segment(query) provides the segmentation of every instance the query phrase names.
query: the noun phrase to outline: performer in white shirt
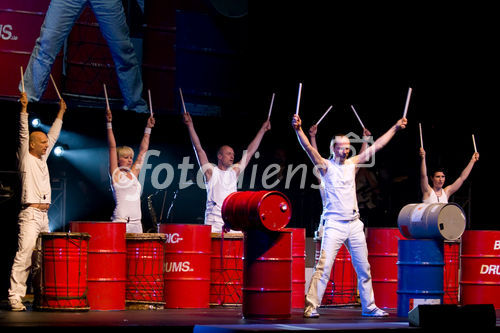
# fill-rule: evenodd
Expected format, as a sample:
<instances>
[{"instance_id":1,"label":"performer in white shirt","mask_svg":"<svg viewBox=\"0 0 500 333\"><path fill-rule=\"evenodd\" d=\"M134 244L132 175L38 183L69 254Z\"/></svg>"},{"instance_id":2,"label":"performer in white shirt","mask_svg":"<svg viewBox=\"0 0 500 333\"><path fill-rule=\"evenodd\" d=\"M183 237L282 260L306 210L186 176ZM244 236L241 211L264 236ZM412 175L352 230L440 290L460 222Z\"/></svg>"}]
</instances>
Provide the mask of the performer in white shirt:
<instances>
[{"instance_id":1,"label":"performer in white shirt","mask_svg":"<svg viewBox=\"0 0 500 333\"><path fill-rule=\"evenodd\" d=\"M30 135L29 128L27 107L28 103L27 95L23 92L20 99L21 105L19 135L19 145L17 155L22 187L21 202L22 207L18 219L19 228L18 247L11 271L10 286L8 293L9 304L12 311L26 311L21 299L26 295L26 282L33 264L34 276L39 263L32 261L32 254L37 242L38 237L41 232L49 232L48 212L51 201L51 190L49 170L46 161L59 136L66 107L64 100L60 100L59 112L47 135L41 131L33 131Z\"/></svg>"},{"instance_id":2,"label":"performer in white shirt","mask_svg":"<svg viewBox=\"0 0 500 333\"><path fill-rule=\"evenodd\" d=\"M295 113L292 122L292 126L295 130L300 144L319 171L325 190L323 217L326 221L324 227L320 257L313 273L305 302L304 317L313 318L319 317L317 310L321 303L330 275L335 258L341 246L345 244L351 255L353 265L357 275L363 316L378 317L389 315L376 306L373 293L368 253L362 222L359 218L359 213L357 204L355 182L355 172L357 165L365 163L374 154L386 145L398 130L405 128L407 122L405 118L401 119L362 153L349 158L350 148L350 140L345 136L335 136L330 145L331 159L324 159L311 144L301 127L301 118Z\"/></svg>"},{"instance_id":3,"label":"performer in white shirt","mask_svg":"<svg viewBox=\"0 0 500 333\"><path fill-rule=\"evenodd\" d=\"M109 171L111 180L111 184L116 205L111 220L114 222L126 222L126 233L142 233L143 231L141 220L141 204L140 199L142 188L138 178L141 169L144 161L144 157L149 148L149 144L151 131L155 124L155 118L151 115L148 119L143 138L140 145L138 156L134 163L134 152L131 147L125 146L117 147L112 127L112 115L111 110L107 108L106 116L107 124L107 131L109 155Z\"/></svg>"},{"instance_id":4,"label":"performer in white shirt","mask_svg":"<svg viewBox=\"0 0 500 333\"><path fill-rule=\"evenodd\" d=\"M205 224L212 226L212 233L221 232L224 227L224 222L222 218L221 210L224 199L230 194L237 191L237 181L239 176L257 150L264 135L271 127L270 121L266 120L259 130L256 136L249 145L243 155L242 159L234 165L234 150L229 146L225 145L219 148L217 155L217 166L209 163L207 156L201 145L199 138L195 130L190 114L186 112L183 117L189 133L197 158L200 167L204 175L204 179L207 192L207 198L205 216Z\"/></svg>"},{"instance_id":5,"label":"performer in white shirt","mask_svg":"<svg viewBox=\"0 0 500 333\"><path fill-rule=\"evenodd\" d=\"M309 128L309 132L310 142L313 147L318 151L319 151L317 144L316 138L318 125L314 124ZM368 146L368 138L371 137L371 132L367 129L363 127L363 142L360 151L361 154ZM324 182L321 181L321 177L317 174L314 174L318 180L319 184L319 190L322 201L323 207L325 206L325 193ZM321 216L317 231L315 233L315 237L321 238L323 234L324 224L327 221ZM359 168L356 168L356 173L358 172Z\"/></svg>"},{"instance_id":6,"label":"performer in white shirt","mask_svg":"<svg viewBox=\"0 0 500 333\"><path fill-rule=\"evenodd\" d=\"M419 152L421 157L420 176L420 182L422 193L422 199L423 203L448 203L448 198L457 191L458 191L469 175L474 165L479 159L479 153L475 152L472 156L470 161L457 179L451 185L444 187L445 180L446 180L444 169L438 169L433 172L431 178L432 186L429 185L427 173L426 160L426 152L421 146Z\"/></svg>"}]
</instances>

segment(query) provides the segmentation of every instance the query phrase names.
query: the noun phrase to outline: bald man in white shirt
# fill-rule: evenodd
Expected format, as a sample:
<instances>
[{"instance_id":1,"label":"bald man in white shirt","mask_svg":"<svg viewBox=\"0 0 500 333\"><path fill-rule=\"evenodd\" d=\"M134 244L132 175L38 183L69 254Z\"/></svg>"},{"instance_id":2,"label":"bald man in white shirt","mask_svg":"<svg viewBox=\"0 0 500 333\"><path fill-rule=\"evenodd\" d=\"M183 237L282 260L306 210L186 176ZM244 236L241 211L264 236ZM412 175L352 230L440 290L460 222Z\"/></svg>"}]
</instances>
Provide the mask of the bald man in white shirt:
<instances>
[{"instance_id":1,"label":"bald man in white shirt","mask_svg":"<svg viewBox=\"0 0 500 333\"><path fill-rule=\"evenodd\" d=\"M26 93L22 93L20 99L21 105L19 135L19 145L17 155L22 187L21 202L21 209L18 219L19 226L18 247L12 268L10 280L10 288L8 292L9 304L12 311L26 311L21 299L26 295L26 283L32 264L32 255L40 232L49 232L48 210L51 202L51 191L49 170L46 161L59 136L66 107L65 100L61 100L58 114L52 126L47 134L40 131L29 132L28 114L27 109L28 101Z\"/></svg>"},{"instance_id":2,"label":"bald man in white shirt","mask_svg":"<svg viewBox=\"0 0 500 333\"><path fill-rule=\"evenodd\" d=\"M221 209L225 198L230 194L237 191L237 184L239 175L241 174L257 150L264 135L271 127L270 121L266 120L262 125L256 135L243 154L242 159L238 162L234 164L234 150L229 146L225 145L220 147L217 154L217 165L210 164L207 155L202 147L191 117L189 113L184 113L183 118L184 122L187 127L199 165L203 172L207 194L207 198L205 216L205 225L211 225L212 233L219 233L226 229L222 218Z\"/></svg>"}]
</instances>

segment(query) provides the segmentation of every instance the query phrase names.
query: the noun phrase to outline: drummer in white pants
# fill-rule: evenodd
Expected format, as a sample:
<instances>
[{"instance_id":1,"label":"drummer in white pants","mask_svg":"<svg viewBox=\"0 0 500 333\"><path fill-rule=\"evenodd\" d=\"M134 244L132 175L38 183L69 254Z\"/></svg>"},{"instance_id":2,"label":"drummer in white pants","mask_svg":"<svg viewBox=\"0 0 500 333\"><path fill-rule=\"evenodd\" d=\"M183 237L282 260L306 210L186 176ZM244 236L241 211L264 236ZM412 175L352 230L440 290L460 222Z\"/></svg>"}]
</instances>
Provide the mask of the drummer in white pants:
<instances>
[{"instance_id":1,"label":"drummer in white pants","mask_svg":"<svg viewBox=\"0 0 500 333\"><path fill-rule=\"evenodd\" d=\"M317 310L320 304L330 277L331 269L336 256L341 246L345 243L351 255L353 265L357 275L363 316L378 317L389 315L376 306L373 293L366 241L363 229L363 224L359 219L356 195L355 180L355 172L357 165L365 163L374 154L388 143L397 131L405 127L407 122L405 118L400 120L363 152L348 159L350 151L350 140L345 136L336 136L331 143L330 148L332 159L324 159L311 144L301 128L301 119L297 114L293 116L292 125L296 132L299 142L311 160L318 169L325 188L325 197L323 215L325 221L320 257L312 276L305 302L304 317L311 318L319 317Z\"/></svg>"},{"instance_id":2,"label":"drummer in white pants","mask_svg":"<svg viewBox=\"0 0 500 333\"><path fill-rule=\"evenodd\" d=\"M151 131L155 124L155 120L152 115L148 118L147 123L139 149L137 158L134 163L134 151L129 147L125 146L117 147L112 127L112 115L111 110L107 108L106 116L107 122L107 130L109 157L109 170L114 198L116 205L111 220L114 222L126 222L126 233L142 233L143 231L141 220L141 204L140 199L142 188L138 178L144 159L145 154L148 150L149 146Z\"/></svg>"},{"instance_id":3,"label":"drummer in white pants","mask_svg":"<svg viewBox=\"0 0 500 333\"><path fill-rule=\"evenodd\" d=\"M422 199L423 203L448 203L448 198L457 191L458 191L469 175L474 165L479 159L479 153L475 152L472 156L471 159L458 178L450 185L443 187L446 179L445 173L443 169L439 169L433 172L431 178L432 186L429 185L427 173L426 160L426 151L421 146L419 153L421 158L420 173L420 182L422 194Z\"/></svg>"},{"instance_id":4,"label":"drummer in white pants","mask_svg":"<svg viewBox=\"0 0 500 333\"><path fill-rule=\"evenodd\" d=\"M48 210L51 202L51 190L49 170L46 161L59 136L62 125L63 116L66 110L66 103L61 99L59 113L47 134L40 131L29 133L28 114L27 109L28 101L26 93L22 93L20 98L21 104L19 135L18 163L21 179L22 190L21 199L22 208L19 214L18 221L19 226L18 249L13 263L10 280L10 288L8 292L9 305L12 311L26 311L21 299L26 295L26 282L32 267L35 281L39 262L34 261L32 266L32 256L40 232L49 232Z\"/></svg>"},{"instance_id":5,"label":"drummer in white pants","mask_svg":"<svg viewBox=\"0 0 500 333\"><path fill-rule=\"evenodd\" d=\"M270 121L266 120L261 127L255 137L249 145L243 155L240 161L234 164L234 150L229 146L225 145L220 148L217 153L217 165L209 163L208 158L202 147L198 136L195 130L192 119L189 113L185 112L183 116L185 125L187 126L191 141L196 154L199 165L203 172L205 184L207 192L207 198L205 216L205 225L211 225L212 233L221 233L225 229L221 211L222 205L225 198L230 194L237 191L237 186L238 178L250 160L257 150L264 135L271 127Z\"/></svg>"}]
</instances>

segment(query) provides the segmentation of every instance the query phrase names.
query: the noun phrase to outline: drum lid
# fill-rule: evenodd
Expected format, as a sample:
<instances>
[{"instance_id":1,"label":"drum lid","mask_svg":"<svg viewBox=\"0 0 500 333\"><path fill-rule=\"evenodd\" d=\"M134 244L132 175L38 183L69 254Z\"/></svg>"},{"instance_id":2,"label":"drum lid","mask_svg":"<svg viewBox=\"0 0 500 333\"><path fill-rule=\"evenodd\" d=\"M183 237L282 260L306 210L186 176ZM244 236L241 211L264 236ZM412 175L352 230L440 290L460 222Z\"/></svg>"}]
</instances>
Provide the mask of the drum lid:
<instances>
[{"instance_id":1,"label":"drum lid","mask_svg":"<svg viewBox=\"0 0 500 333\"><path fill-rule=\"evenodd\" d=\"M39 236L45 239L56 238L73 238L90 239L91 235L87 233L73 232L69 233L59 232L42 232Z\"/></svg>"}]
</instances>

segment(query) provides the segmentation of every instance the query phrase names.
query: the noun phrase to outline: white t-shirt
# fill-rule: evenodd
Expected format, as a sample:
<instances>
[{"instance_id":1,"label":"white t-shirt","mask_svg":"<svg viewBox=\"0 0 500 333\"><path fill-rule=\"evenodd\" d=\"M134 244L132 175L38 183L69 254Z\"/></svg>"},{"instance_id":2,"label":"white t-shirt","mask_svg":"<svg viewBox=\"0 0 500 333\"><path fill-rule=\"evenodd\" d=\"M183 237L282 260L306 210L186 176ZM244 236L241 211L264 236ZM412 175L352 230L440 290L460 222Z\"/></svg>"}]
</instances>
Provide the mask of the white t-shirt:
<instances>
[{"instance_id":1,"label":"white t-shirt","mask_svg":"<svg viewBox=\"0 0 500 333\"><path fill-rule=\"evenodd\" d=\"M49 170L46 162L49 155L59 136L62 125L62 119L56 118L47 134L48 140L48 148L45 154L40 159L29 153L29 135L28 112L21 112L20 117L19 141L18 158L18 168L20 172L22 188L21 204L44 203L51 203L51 190Z\"/></svg>"},{"instance_id":2,"label":"white t-shirt","mask_svg":"<svg viewBox=\"0 0 500 333\"><path fill-rule=\"evenodd\" d=\"M339 164L331 160L327 160L328 165L326 173L320 177L325 187L324 195L325 194L322 217L326 219L330 219L338 221L350 221L359 218L359 211L357 202L355 182L355 175L356 165L352 163Z\"/></svg>"},{"instance_id":3,"label":"white t-shirt","mask_svg":"<svg viewBox=\"0 0 500 333\"><path fill-rule=\"evenodd\" d=\"M433 188L429 196L429 197L423 200L423 203L448 203L448 198L446 193L444 189L441 190L441 194L442 193L440 197L438 197L434 190Z\"/></svg>"},{"instance_id":4,"label":"white t-shirt","mask_svg":"<svg viewBox=\"0 0 500 333\"><path fill-rule=\"evenodd\" d=\"M230 168L227 170L222 170L215 166L212 169L212 174L210 180L205 183L207 194L205 217L205 224L212 225L212 232L217 232L221 231L224 224L221 211L224 200L229 194L237 191L237 186L238 178L235 168Z\"/></svg>"},{"instance_id":5,"label":"white t-shirt","mask_svg":"<svg viewBox=\"0 0 500 333\"><path fill-rule=\"evenodd\" d=\"M114 199L116 205L111 219L114 222L136 222L141 220L141 203L140 199L142 188L140 183L133 173L129 172L133 179L128 178L125 172L119 172L118 182L114 182L111 180Z\"/></svg>"}]
</instances>

